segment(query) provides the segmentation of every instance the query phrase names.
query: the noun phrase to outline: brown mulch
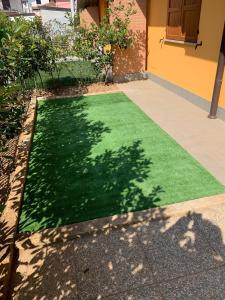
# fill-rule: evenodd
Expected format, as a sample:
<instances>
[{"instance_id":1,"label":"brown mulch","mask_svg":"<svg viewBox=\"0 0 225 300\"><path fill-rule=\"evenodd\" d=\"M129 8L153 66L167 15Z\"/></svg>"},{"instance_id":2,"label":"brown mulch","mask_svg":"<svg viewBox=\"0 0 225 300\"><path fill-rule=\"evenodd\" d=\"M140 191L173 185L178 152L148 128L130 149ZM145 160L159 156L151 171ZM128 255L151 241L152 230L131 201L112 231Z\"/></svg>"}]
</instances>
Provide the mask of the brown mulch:
<instances>
[{"instance_id":1,"label":"brown mulch","mask_svg":"<svg viewBox=\"0 0 225 300\"><path fill-rule=\"evenodd\" d=\"M11 180L12 180L14 169L15 171L15 159L18 141L19 139L19 135L17 135L6 142L5 146L8 150L4 152L0 152L0 156L1 168L3 171L0 175L0 206L4 205L6 201L10 191ZM24 109L24 113L22 117L22 121L26 116L26 113L29 105L30 99L30 95L28 94L24 96L25 105ZM0 216L1 214L1 209L0 211Z\"/></svg>"},{"instance_id":2,"label":"brown mulch","mask_svg":"<svg viewBox=\"0 0 225 300\"><path fill-rule=\"evenodd\" d=\"M95 93L102 92L117 91L118 89L117 85L113 84L95 83L97 84L93 84L87 87L87 93Z\"/></svg>"},{"instance_id":3,"label":"brown mulch","mask_svg":"<svg viewBox=\"0 0 225 300\"><path fill-rule=\"evenodd\" d=\"M90 93L96 93L103 92L116 91L118 90L117 86L114 84L95 83L88 85L84 85L80 87L72 87L74 86L63 87L57 88L53 90L35 90L33 94L35 96L49 97L56 96L69 96L80 95Z\"/></svg>"},{"instance_id":4,"label":"brown mulch","mask_svg":"<svg viewBox=\"0 0 225 300\"><path fill-rule=\"evenodd\" d=\"M0 177L0 197L1 203L5 203L6 200L8 195L10 184L10 176L14 170L14 161L16 150L17 145L18 141L18 137L15 137L7 142L5 146L9 149L6 152L2 153L0 153L0 157L2 164L2 166L4 170L4 175L3 173ZM12 159L8 159L4 157L12 157Z\"/></svg>"}]
</instances>

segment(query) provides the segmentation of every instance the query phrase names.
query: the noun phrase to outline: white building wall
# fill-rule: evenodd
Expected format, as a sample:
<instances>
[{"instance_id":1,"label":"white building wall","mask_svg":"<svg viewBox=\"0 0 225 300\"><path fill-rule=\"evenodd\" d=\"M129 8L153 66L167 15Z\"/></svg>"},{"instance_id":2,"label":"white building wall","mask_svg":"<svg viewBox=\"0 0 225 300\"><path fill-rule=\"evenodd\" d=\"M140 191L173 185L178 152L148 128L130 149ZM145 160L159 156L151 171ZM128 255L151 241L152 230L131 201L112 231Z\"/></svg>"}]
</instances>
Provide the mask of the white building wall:
<instances>
[{"instance_id":1,"label":"white building wall","mask_svg":"<svg viewBox=\"0 0 225 300\"><path fill-rule=\"evenodd\" d=\"M21 0L10 0L10 1L11 10L20 11L18 12L23 12L23 8L22 5Z\"/></svg>"},{"instance_id":2,"label":"white building wall","mask_svg":"<svg viewBox=\"0 0 225 300\"><path fill-rule=\"evenodd\" d=\"M29 0L29 4L30 2L32 6L37 6L36 0ZM41 0L41 5L49 3L49 0Z\"/></svg>"},{"instance_id":3,"label":"white building wall","mask_svg":"<svg viewBox=\"0 0 225 300\"><path fill-rule=\"evenodd\" d=\"M49 10L41 8L40 9L40 14L39 14L42 18L43 23L46 23L55 19L56 20L61 23L68 24L68 20L65 17L65 15L66 11L54 10L53 9Z\"/></svg>"},{"instance_id":4,"label":"white building wall","mask_svg":"<svg viewBox=\"0 0 225 300\"><path fill-rule=\"evenodd\" d=\"M26 13L32 13L32 8L31 3L27 2L23 2L22 6L23 8L23 12Z\"/></svg>"}]
</instances>

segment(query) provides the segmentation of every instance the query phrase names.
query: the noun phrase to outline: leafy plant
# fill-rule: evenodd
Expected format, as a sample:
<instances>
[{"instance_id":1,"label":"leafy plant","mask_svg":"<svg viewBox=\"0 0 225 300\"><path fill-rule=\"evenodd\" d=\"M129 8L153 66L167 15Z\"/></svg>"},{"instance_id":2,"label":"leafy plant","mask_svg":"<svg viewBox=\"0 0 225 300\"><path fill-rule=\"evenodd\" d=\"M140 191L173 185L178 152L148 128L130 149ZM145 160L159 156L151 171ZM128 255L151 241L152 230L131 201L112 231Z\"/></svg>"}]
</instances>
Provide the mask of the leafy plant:
<instances>
[{"instance_id":1,"label":"leafy plant","mask_svg":"<svg viewBox=\"0 0 225 300\"><path fill-rule=\"evenodd\" d=\"M72 15L71 12L66 12L65 17L68 21L70 27L76 29L80 24L80 17L79 13L80 7L77 13L78 14Z\"/></svg>"},{"instance_id":2,"label":"leafy plant","mask_svg":"<svg viewBox=\"0 0 225 300\"><path fill-rule=\"evenodd\" d=\"M24 87L26 78L31 77L37 72L38 74L42 70L51 72L55 65L55 51L53 45L52 45L50 36L46 28L42 24L41 19L37 17L30 21L23 18L17 18L13 21L8 19L2 14L0 14L0 25L1 29L0 38L0 85L5 85L11 82L19 81Z\"/></svg>"},{"instance_id":3,"label":"leafy plant","mask_svg":"<svg viewBox=\"0 0 225 300\"><path fill-rule=\"evenodd\" d=\"M0 13L0 173L4 172L2 162L2 158L11 159L8 155L3 155L7 150L7 141L16 136L21 128L22 116L24 111L25 105L22 95L26 87L26 79L31 78L36 74L40 74L41 71L51 72L55 67L55 59L56 55L54 46L52 44L48 29L42 24L41 19L37 17L32 20L26 20L22 17L11 20L4 15Z\"/></svg>"},{"instance_id":4,"label":"leafy plant","mask_svg":"<svg viewBox=\"0 0 225 300\"><path fill-rule=\"evenodd\" d=\"M25 103L22 99L17 99L20 92L20 86L16 85L9 85L5 87L0 87L0 155L1 153L0 160L0 174L4 172L3 167L2 158L5 159L10 160L13 158L4 154L8 149L6 145L8 140L17 136L19 131L21 128L21 118L24 111L24 107Z\"/></svg>"},{"instance_id":5,"label":"leafy plant","mask_svg":"<svg viewBox=\"0 0 225 300\"><path fill-rule=\"evenodd\" d=\"M74 38L73 49L76 56L80 57L85 60L90 60L95 62L97 68L104 71L105 76L105 80L108 81L108 76L113 64L113 58L115 54L117 47L124 49L131 47L133 42L132 36L129 30L130 18L132 15L136 13L131 2L127 5L123 5L121 0L118 5L114 5L113 0L108 0L109 4L106 13L99 25L93 23L88 27L79 27L76 34Z\"/></svg>"}]
</instances>

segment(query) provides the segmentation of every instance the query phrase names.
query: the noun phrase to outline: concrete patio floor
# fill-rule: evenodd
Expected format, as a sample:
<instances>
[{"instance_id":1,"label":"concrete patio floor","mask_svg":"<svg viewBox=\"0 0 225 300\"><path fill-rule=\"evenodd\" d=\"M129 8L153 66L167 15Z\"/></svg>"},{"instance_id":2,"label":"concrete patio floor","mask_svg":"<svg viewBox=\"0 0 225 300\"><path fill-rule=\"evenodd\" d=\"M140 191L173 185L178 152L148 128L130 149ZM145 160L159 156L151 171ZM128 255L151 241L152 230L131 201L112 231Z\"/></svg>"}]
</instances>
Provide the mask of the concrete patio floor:
<instances>
[{"instance_id":1,"label":"concrete patio floor","mask_svg":"<svg viewBox=\"0 0 225 300\"><path fill-rule=\"evenodd\" d=\"M37 242L32 237L25 239L24 243L17 241L18 260L16 264L12 285L12 299L41 299L46 300L57 299L107 299L112 300L123 299L132 300L163 299L167 300L182 299L225 299L225 195L210 199L209 205L198 206L199 200L177 204L179 213L172 214L170 208L159 208L153 211L159 217L154 221L150 221L150 216L141 222L137 222L106 229L93 233L88 233L72 237L68 233L67 238L59 239L45 244ZM225 122L219 120L208 120L206 112L153 82L143 81L120 84L119 88L123 91L155 121L218 179L221 183L225 184L225 139L223 138L225 130ZM54 240L54 230L49 232L49 240Z\"/></svg>"},{"instance_id":2,"label":"concrete patio floor","mask_svg":"<svg viewBox=\"0 0 225 300\"><path fill-rule=\"evenodd\" d=\"M190 201L183 204L187 210L179 215L166 216L166 208L161 208L156 212L161 218L157 221L147 221L131 225L117 227L90 234L86 234L56 243L49 243L44 246L33 243L35 239L29 238L24 242L17 245L19 253L17 266L13 284L13 299L99 299L115 300L120 299L134 300L161 299L171 300L178 299L224 299L225 291L225 196L218 196L215 200L211 199L210 207L198 207L199 200ZM53 229L49 234L49 238L55 234Z\"/></svg>"},{"instance_id":3,"label":"concrete patio floor","mask_svg":"<svg viewBox=\"0 0 225 300\"><path fill-rule=\"evenodd\" d=\"M150 80L131 82L118 85L120 90L121 90L132 100L153 120L172 137L195 158L212 174L225 186L225 122L219 119L212 120L207 117L208 113L202 109L184 99L180 96Z\"/></svg>"}]
</instances>

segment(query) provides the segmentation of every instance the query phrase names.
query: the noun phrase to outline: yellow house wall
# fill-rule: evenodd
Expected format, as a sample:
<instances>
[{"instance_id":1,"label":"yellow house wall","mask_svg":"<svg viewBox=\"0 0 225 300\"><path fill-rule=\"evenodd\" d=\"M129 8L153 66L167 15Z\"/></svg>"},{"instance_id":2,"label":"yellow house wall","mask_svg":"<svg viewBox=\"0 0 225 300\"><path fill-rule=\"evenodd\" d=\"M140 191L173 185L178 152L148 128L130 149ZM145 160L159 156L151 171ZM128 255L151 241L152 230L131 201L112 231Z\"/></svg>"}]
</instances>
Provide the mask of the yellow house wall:
<instances>
[{"instance_id":1,"label":"yellow house wall","mask_svg":"<svg viewBox=\"0 0 225 300\"><path fill-rule=\"evenodd\" d=\"M218 59L225 19L225 0L202 0L202 5L199 30L200 29L199 40L203 42L203 46L196 49L192 46L172 44L161 44L160 39L166 36L167 10L168 0L150 0L148 7L148 47L147 70L153 74L180 86L210 101L212 96L217 66ZM220 98L220 106L225 108L225 75Z\"/></svg>"}]
</instances>

